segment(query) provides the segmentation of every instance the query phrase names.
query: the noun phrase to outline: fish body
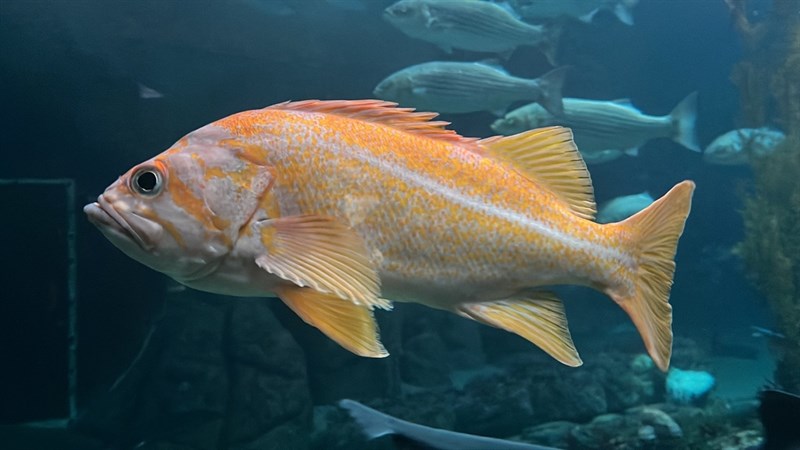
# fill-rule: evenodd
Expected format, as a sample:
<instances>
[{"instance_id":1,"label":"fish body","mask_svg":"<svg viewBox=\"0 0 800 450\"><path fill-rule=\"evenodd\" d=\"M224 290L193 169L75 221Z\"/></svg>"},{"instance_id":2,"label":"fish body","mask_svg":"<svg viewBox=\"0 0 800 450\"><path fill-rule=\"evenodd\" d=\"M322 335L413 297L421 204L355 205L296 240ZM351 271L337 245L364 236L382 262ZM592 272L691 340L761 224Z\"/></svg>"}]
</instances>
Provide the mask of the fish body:
<instances>
[{"instance_id":1,"label":"fish body","mask_svg":"<svg viewBox=\"0 0 800 450\"><path fill-rule=\"evenodd\" d=\"M590 22L596 13L602 10L607 10L611 12L623 23L627 25L634 25L632 10L639 0L512 0L512 6L523 18L534 20L552 20L563 16L572 17L585 22Z\"/></svg>"},{"instance_id":2,"label":"fish body","mask_svg":"<svg viewBox=\"0 0 800 450\"><path fill-rule=\"evenodd\" d=\"M657 365L666 369L671 349L671 311L668 301L677 242L689 210L694 183L682 182L646 210L619 224L595 224L591 181L567 130L559 127L531 131L515 136L482 140L464 138L430 120L436 114L416 113L378 100L293 102L235 114L191 132L166 151L130 169L84 210L108 239L128 255L192 288L237 296L278 296L302 318L355 354L373 357L387 356L377 337L372 307L389 308L389 300L421 303L517 333L567 365L581 364L569 334L561 301L539 286L558 284L585 284L607 293L631 315Z\"/></svg>"},{"instance_id":3,"label":"fish body","mask_svg":"<svg viewBox=\"0 0 800 450\"><path fill-rule=\"evenodd\" d=\"M544 27L525 23L497 4L485 1L467 0L402 0L386 8L383 15L384 19L410 37L434 43L449 54L453 48L479 52L510 53L519 45L543 46L547 50L555 47Z\"/></svg>"},{"instance_id":4,"label":"fish body","mask_svg":"<svg viewBox=\"0 0 800 450\"><path fill-rule=\"evenodd\" d=\"M642 193L617 197L602 205L598 213L597 218L597 223L609 223L622 221L647 207L652 204L654 200L647 191Z\"/></svg>"},{"instance_id":5,"label":"fish body","mask_svg":"<svg viewBox=\"0 0 800 450\"><path fill-rule=\"evenodd\" d=\"M344 399L338 402L339 406L346 410L359 426L368 439L372 439L388 435L395 435L412 442L427 449L444 450L559 450L555 448L463 433L430 427L406 421L389 415L368 407L356 401L348 399Z\"/></svg>"},{"instance_id":6,"label":"fish body","mask_svg":"<svg viewBox=\"0 0 800 450\"><path fill-rule=\"evenodd\" d=\"M743 128L730 131L719 136L707 146L703 154L704 161L714 164L725 165L746 165L754 158L758 158L772 153L776 147L783 143L785 139L785 134L778 130L762 127L760 128Z\"/></svg>"},{"instance_id":7,"label":"fish body","mask_svg":"<svg viewBox=\"0 0 800 450\"><path fill-rule=\"evenodd\" d=\"M442 113L465 113L481 111L490 111L501 116L512 102L524 100L532 100L542 104L545 109L557 115L562 111L561 90L564 79L565 68L557 68L537 79L526 79L512 76L499 67L479 62L454 62L434 61L411 66L394 73L379 83L374 90L374 94L379 98L423 110L430 110Z\"/></svg>"},{"instance_id":8,"label":"fish body","mask_svg":"<svg viewBox=\"0 0 800 450\"><path fill-rule=\"evenodd\" d=\"M603 101L573 98L563 98L564 111L560 116L553 115L536 104L529 104L512 111L494 122L491 126L495 131L504 134L512 134L539 127L558 125L572 128L576 145L589 160L594 153L617 149L619 157L624 153L634 155L638 153L638 149L649 140L657 138L669 138L693 151L700 151L695 135L696 105L696 94L692 93L678 104L669 115L661 116L646 115L634 107L627 101Z\"/></svg>"}]
</instances>

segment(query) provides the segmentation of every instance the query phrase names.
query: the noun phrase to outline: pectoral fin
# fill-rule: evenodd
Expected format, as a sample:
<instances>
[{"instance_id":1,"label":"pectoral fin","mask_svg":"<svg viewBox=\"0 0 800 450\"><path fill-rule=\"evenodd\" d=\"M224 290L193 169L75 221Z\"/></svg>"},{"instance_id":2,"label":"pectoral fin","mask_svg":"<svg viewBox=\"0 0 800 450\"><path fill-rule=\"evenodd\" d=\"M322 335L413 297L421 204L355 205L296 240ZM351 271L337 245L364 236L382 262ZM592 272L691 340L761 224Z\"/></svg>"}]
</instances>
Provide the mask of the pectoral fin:
<instances>
[{"instance_id":1,"label":"pectoral fin","mask_svg":"<svg viewBox=\"0 0 800 450\"><path fill-rule=\"evenodd\" d=\"M535 292L528 298L522 298L510 299L492 302L463 304L458 307L456 312L461 315L486 324L512 332L535 344L551 356L566 365L575 367L580 366L582 362L573 343L569 332L562 302L554 294L547 292Z\"/></svg>"},{"instance_id":2,"label":"pectoral fin","mask_svg":"<svg viewBox=\"0 0 800 450\"><path fill-rule=\"evenodd\" d=\"M343 347L356 355L375 358L388 357L388 353L380 342L378 328L371 311L366 306L359 306L330 294L321 293L310 288L287 286L279 288L276 292L283 302L307 323L315 327Z\"/></svg>"},{"instance_id":3,"label":"pectoral fin","mask_svg":"<svg viewBox=\"0 0 800 450\"><path fill-rule=\"evenodd\" d=\"M307 216L295 216L261 221L254 224L266 252L257 257L255 261L260 268L300 287L310 287L322 293L329 294L369 308L378 307L390 310L391 306L387 300L379 298L379 277L368 255L364 242L354 231L333 218L322 216L311 215Z\"/></svg>"}]
</instances>

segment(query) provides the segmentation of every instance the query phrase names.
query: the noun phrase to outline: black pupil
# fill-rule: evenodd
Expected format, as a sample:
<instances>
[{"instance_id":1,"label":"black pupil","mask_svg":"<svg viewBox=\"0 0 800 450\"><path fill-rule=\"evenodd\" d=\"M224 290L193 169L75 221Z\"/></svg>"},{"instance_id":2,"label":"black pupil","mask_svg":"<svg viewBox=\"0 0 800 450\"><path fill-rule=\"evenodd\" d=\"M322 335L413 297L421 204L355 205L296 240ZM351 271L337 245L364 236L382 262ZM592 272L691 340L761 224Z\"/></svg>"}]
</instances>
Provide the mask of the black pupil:
<instances>
[{"instance_id":1,"label":"black pupil","mask_svg":"<svg viewBox=\"0 0 800 450\"><path fill-rule=\"evenodd\" d=\"M137 176L136 183L141 192L145 192L145 193L153 191L155 188L157 183L157 179L156 174L150 171L146 171L141 173Z\"/></svg>"}]
</instances>

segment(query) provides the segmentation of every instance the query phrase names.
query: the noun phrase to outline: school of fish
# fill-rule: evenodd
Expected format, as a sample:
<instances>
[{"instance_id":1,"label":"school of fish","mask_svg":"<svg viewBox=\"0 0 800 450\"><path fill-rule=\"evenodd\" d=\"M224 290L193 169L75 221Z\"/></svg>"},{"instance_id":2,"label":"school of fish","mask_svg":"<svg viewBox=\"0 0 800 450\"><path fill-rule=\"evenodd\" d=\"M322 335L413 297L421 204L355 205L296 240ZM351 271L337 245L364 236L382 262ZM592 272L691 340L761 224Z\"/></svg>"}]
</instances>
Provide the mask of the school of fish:
<instances>
[{"instance_id":1,"label":"school of fish","mask_svg":"<svg viewBox=\"0 0 800 450\"><path fill-rule=\"evenodd\" d=\"M306 101L284 103L231 115L189 133L164 152L130 169L84 209L89 219L118 248L136 260L192 288L235 296L277 296L307 322L353 353L370 357L386 357L372 312L374 308L390 309L392 301L414 302L441 309L518 334L570 367L582 364L570 336L562 302L544 287L557 284L585 285L605 293L627 312L641 335L648 353L663 371L669 366L672 343L670 294L677 243L690 210L694 182L684 180L648 207L622 222L602 225L594 222L595 205L590 177L567 128L553 127L532 130L506 137L465 138L445 128L434 113L418 112L377 100L343 101Z\"/></svg>"}]
</instances>

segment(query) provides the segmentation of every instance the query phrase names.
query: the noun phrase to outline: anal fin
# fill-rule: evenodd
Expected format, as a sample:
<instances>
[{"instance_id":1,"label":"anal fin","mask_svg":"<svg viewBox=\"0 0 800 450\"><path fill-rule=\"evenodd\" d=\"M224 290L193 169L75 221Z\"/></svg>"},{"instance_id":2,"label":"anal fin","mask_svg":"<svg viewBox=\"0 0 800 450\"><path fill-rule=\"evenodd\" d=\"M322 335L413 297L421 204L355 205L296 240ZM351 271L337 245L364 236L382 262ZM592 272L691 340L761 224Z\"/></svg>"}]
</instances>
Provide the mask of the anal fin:
<instances>
[{"instance_id":1,"label":"anal fin","mask_svg":"<svg viewBox=\"0 0 800 450\"><path fill-rule=\"evenodd\" d=\"M562 363L573 367L580 366L582 362L574 345L567 325L567 321L562 302L551 292L534 292L526 298L514 298L492 302L463 304L458 306L456 312L461 315L472 319L516 334L531 342Z\"/></svg>"},{"instance_id":2,"label":"anal fin","mask_svg":"<svg viewBox=\"0 0 800 450\"><path fill-rule=\"evenodd\" d=\"M285 304L307 323L315 327L327 336L349 351L360 356L376 358L382 358L389 355L379 340L379 331L372 312L368 307L355 304L332 294L323 293L310 288L293 286L285 286L277 289L277 294Z\"/></svg>"}]
</instances>

